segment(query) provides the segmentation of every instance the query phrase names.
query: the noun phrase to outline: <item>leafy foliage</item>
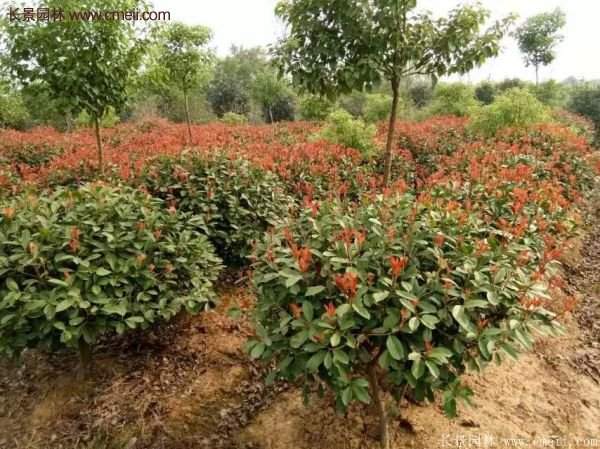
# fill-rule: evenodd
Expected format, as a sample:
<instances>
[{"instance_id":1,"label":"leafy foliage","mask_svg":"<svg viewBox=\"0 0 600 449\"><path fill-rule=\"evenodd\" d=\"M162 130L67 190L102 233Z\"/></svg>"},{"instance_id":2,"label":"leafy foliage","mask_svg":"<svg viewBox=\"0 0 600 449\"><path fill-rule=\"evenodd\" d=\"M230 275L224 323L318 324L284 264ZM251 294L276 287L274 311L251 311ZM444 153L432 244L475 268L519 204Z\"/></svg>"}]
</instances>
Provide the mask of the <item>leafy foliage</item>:
<instances>
[{"instance_id":1,"label":"leafy foliage","mask_svg":"<svg viewBox=\"0 0 600 449\"><path fill-rule=\"evenodd\" d=\"M391 177L392 145L401 79L412 75L429 75L435 77L455 73L465 73L499 52L499 41L513 17L498 22L481 34L480 29L488 17L488 12L476 6L466 6L455 9L446 17L435 19L428 13L411 13L417 6L417 0L387 0L367 1L355 0L350 2L315 0L294 0L279 2L275 12L288 24L289 34L276 48L275 60L282 71L290 74L294 83L311 92L329 96L370 88L384 79L390 83L393 98L387 139L384 178L387 185Z\"/></svg>"},{"instance_id":2,"label":"leafy foliage","mask_svg":"<svg viewBox=\"0 0 600 449\"><path fill-rule=\"evenodd\" d=\"M460 83L455 83L451 84L442 84L437 86L434 92L434 97L429 110L430 113L436 115L452 115L460 117L470 116L476 110L479 105L475 97L475 93L472 87L468 85Z\"/></svg>"},{"instance_id":3,"label":"leafy foliage","mask_svg":"<svg viewBox=\"0 0 600 449\"><path fill-rule=\"evenodd\" d=\"M192 139L188 96L191 90L207 80L207 73L213 57L206 47L211 38L211 33L208 28L201 26L190 26L176 22L155 29L155 38L158 49L158 59L160 66L165 68L158 71L164 83L174 83L183 93L185 110L189 141Z\"/></svg>"},{"instance_id":4,"label":"leafy foliage","mask_svg":"<svg viewBox=\"0 0 600 449\"><path fill-rule=\"evenodd\" d=\"M335 106L334 103L326 98L316 95L307 95L300 99L299 108L299 113L301 118L305 120L316 121L324 120L333 110Z\"/></svg>"},{"instance_id":5,"label":"leafy foliage","mask_svg":"<svg viewBox=\"0 0 600 449\"><path fill-rule=\"evenodd\" d=\"M250 251L253 242L280 218L288 213L294 202L284 191L278 179L275 175L256 168L244 161L238 160L231 161L224 158L203 158L191 156L182 161L165 158L158 160L146 167L141 179L143 186L152 194L163 199L173 208L196 217L198 230L208 236L215 246L219 254L229 263L241 263Z\"/></svg>"},{"instance_id":6,"label":"leafy foliage","mask_svg":"<svg viewBox=\"0 0 600 449\"><path fill-rule=\"evenodd\" d=\"M545 66L551 63L555 58L555 48L564 38L558 33L566 24L566 14L558 8L552 12L539 14L529 18L518 28L515 34L519 47L524 56L525 62L527 66L533 65L536 70L536 83L538 79L538 72L541 65Z\"/></svg>"},{"instance_id":7,"label":"leafy foliage","mask_svg":"<svg viewBox=\"0 0 600 449\"><path fill-rule=\"evenodd\" d=\"M493 137L501 130L507 128L526 129L532 126L549 120L549 115L547 110L544 105L535 98L529 91L522 89L513 89L507 91L496 99L493 103L480 109L475 115L473 119L472 128L477 132L479 132L488 137Z\"/></svg>"},{"instance_id":8,"label":"leafy foliage","mask_svg":"<svg viewBox=\"0 0 600 449\"><path fill-rule=\"evenodd\" d=\"M359 119L355 119L346 111L339 109L330 114L327 118L325 125L321 131L315 135L315 139L322 139L332 143L359 150L365 156L371 154L375 149L374 139L376 134L376 127L373 125L368 125Z\"/></svg>"},{"instance_id":9,"label":"leafy foliage","mask_svg":"<svg viewBox=\"0 0 600 449\"><path fill-rule=\"evenodd\" d=\"M6 23L4 27L5 44L10 67L22 83L42 82L52 98L60 99L60 106L75 115L84 110L96 121L98 155L99 163L102 168L102 146L98 122L110 106L118 111L124 106L127 96L127 83L139 64L141 49L131 22L115 20L92 21L78 20L60 21L18 21ZM69 11L102 10L122 11L139 9L140 1L133 0L48 0L44 6L51 9L56 7L68 15Z\"/></svg>"},{"instance_id":10,"label":"leafy foliage","mask_svg":"<svg viewBox=\"0 0 600 449\"><path fill-rule=\"evenodd\" d=\"M237 125L246 124L248 123L248 119L246 116L232 112L226 112L221 119L222 122L231 125Z\"/></svg>"},{"instance_id":11,"label":"leafy foliage","mask_svg":"<svg viewBox=\"0 0 600 449\"><path fill-rule=\"evenodd\" d=\"M573 93L570 102L569 109L572 111L586 117L593 122L596 128L596 144L600 147L600 85L587 84L577 88Z\"/></svg>"},{"instance_id":12,"label":"leafy foliage","mask_svg":"<svg viewBox=\"0 0 600 449\"><path fill-rule=\"evenodd\" d=\"M455 414L457 397L468 397L469 391L459 386L459 377L467 369L480 370L493 361L500 361L507 355L513 357L523 348L530 349L536 332L554 333L558 328L554 315L537 302L527 302L523 297L547 298L547 286L533 275L533 268L541 256L539 241L530 244L531 258L525 265L518 261L525 249L521 239L504 240L492 226L471 213L459 220L455 213L430 203L416 203L408 196L376 200L350 211L337 204L322 204L318 214L307 210L298 220L287 223L265 238L257 248L253 279L258 293L257 316L257 338L249 343L251 357L278 361L273 375L289 380L303 379L307 382L320 379L334 390L339 408L345 408L354 400L369 403L370 399L365 373L370 365L378 364L388 386L398 394L407 385L418 400L433 399L434 390L444 390L444 408L449 415ZM440 199L452 193L441 190L437 193Z\"/></svg>"},{"instance_id":13,"label":"leafy foliage","mask_svg":"<svg viewBox=\"0 0 600 449\"><path fill-rule=\"evenodd\" d=\"M172 319L182 308L192 313L208 306L214 298L213 283L222 265L209 242L193 228L194 218L176 213L167 213L160 201L140 192L123 187L107 187L100 184L93 184L74 190L59 190L50 195L23 194L3 203L0 218L0 268L0 353L11 355L20 353L25 347L40 347L51 349L76 346L82 341L91 344L104 334L146 327L158 321Z\"/></svg>"}]
</instances>

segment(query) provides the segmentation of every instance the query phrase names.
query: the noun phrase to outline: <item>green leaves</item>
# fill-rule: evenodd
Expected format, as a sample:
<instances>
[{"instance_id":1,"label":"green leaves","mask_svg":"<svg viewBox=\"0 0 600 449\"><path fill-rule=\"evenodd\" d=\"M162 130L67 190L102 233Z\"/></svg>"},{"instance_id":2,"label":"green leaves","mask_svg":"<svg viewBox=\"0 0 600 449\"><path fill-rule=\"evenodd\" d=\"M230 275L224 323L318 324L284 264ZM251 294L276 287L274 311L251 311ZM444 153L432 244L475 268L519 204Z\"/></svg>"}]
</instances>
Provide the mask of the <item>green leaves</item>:
<instances>
[{"instance_id":1,"label":"green leaves","mask_svg":"<svg viewBox=\"0 0 600 449\"><path fill-rule=\"evenodd\" d=\"M12 260L0 276L0 354L17 354L25 347L48 346L60 341L64 346L76 347L82 337L91 345L97 335L146 327L162 319L170 319L183 309L194 312L208 306L214 298L213 284L222 265L209 242L188 223L188 217L169 214L161 201L153 199L140 191L123 186L109 187L95 184L75 189L59 189L53 193L37 197L28 192L4 201L0 207L18 211L10 222L0 219L0 233L4 236L0 246L0 256ZM160 240L153 234L160 229ZM31 257L32 250L41 257Z\"/></svg>"},{"instance_id":2,"label":"green leaves","mask_svg":"<svg viewBox=\"0 0 600 449\"><path fill-rule=\"evenodd\" d=\"M392 335L387 338L386 343L386 347L393 359L400 361L404 360L406 357L406 352L403 344L397 337Z\"/></svg>"}]
</instances>

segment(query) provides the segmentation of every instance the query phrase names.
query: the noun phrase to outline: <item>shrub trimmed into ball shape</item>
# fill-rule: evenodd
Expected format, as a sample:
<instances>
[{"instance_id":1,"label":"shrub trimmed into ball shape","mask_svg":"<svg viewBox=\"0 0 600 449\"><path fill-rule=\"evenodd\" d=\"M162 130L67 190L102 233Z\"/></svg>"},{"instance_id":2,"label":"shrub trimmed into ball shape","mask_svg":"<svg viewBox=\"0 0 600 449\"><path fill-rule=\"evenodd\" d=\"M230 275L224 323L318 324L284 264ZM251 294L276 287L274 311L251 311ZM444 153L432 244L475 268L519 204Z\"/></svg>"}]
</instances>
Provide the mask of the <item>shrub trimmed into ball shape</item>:
<instances>
[{"instance_id":1,"label":"shrub trimmed into ball shape","mask_svg":"<svg viewBox=\"0 0 600 449\"><path fill-rule=\"evenodd\" d=\"M158 321L171 319L183 309L192 313L208 307L214 298L213 286L222 265L208 240L189 226L190 217L168 212L160 200L128 187L111 187L99 184L91 184L76 190L61 189L47 196L26 194L4 202L0 207L0 354L17 355L26 347L40 347L51 350L93 344L101 335L114 332L120 334L130 329L144 328Z\"/></svg>"},{"instance_id":2,"label":"shrub trimmed into ball shape","mask_svg":"<svg viewBox=\"0 0 600 449\"><path fill-rule=\"evenodd\" d=\"M384 428L387 420L378 389L385 388L400 398L408 388L416 400L433 399L436 389L444 392L444 409L450 415L455 415L457 399L468 399L471 392L459 382L466 369L480 370L492 361L499 362L507 356L514 357L522 349L530 349L536 334L554 334L559 328L555 315L546 308L547 284L534 273L542 258L540 243L531 238L507 241L499 231L473 213L440 207L432 203L416 203L408 196L382 198L349 211L337 204L322 203L319 212L306 211L266 236L257 247L253 278L257 293L256 318L256 337L246 347L253 358L278 362L271 376L329 387L335 392L338 407L344 409L353 401L377 403ZM452 198L452 191L438 191L436 195ZM556 267L545 266L549 275ZM524 251L528 252L527 261L521 260Z\"/></svg>"}]
</instances>

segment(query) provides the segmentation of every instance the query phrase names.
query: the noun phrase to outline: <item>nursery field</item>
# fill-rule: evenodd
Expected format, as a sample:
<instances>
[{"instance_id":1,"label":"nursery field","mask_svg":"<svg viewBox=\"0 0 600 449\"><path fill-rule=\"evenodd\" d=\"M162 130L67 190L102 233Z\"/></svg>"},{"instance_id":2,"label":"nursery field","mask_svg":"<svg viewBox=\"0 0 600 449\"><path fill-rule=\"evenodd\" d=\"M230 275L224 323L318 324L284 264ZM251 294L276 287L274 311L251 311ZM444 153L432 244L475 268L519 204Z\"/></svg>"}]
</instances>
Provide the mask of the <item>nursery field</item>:
<instances>
[{"instance_id":1,"label":"nursery field","mask_svg":"<svg viewBox=\"0 0 600 449\"><path fill-rule=\"evenodd\" d=\"M0 130L0 355L0 408L0 448L377 448L381 422L388 419L391 447L544 447L562 441L572 448L600 446L600 215L597 186L600 158L576 126L549 124L498 132L493 138L474 133L467 118L438 116L418 122L397 122L390 183L385 183L382 152L348 148L323 139L322 124L305 122L267 125L194 125L189 139L186 126L159 120L133 122L104 130L104 166L99 167L93 130L62 133L42 127L28 131ZM388 130L382 123L376 131L375 146L383 147Z\"/></svg>"}]
</instances>

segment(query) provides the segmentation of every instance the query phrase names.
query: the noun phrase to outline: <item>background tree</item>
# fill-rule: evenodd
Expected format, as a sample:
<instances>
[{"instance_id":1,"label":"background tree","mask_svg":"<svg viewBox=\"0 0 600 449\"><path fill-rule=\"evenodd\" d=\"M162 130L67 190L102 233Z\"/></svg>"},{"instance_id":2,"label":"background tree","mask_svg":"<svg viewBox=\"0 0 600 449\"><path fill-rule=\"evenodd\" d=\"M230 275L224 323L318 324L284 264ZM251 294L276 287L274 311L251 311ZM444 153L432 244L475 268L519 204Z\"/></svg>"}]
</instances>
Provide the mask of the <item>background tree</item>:
<instances>
[{"instance_id":1,"label":"background tree","mask_svg":"<svg viewBox=\"0 0 600 449\"><path fill-rule=\"evenodd\" d=\"M331 96L371 87L383 78L391 85L392 102L385 154L384 183L389 184L393 154L392 150L399 96L400 83L403 78L414 75L429 75L434 78L453 73L465 73L500 51L499 43L513 17L497 22L484 32L479 32L489 13L478 6L467 6L454 9L447 18L433 19L430 13L416 13L417 0L382 0L362 1L293 0L279 2L275 12L288 24L288 34L275 49L276 60L282 71L291 74L295 83L309 91Z\"/></svg>"},{"instance_id":2,"label":"background tree","mask_svg":"<svg viewBox=\"0 0 600 449\"><path fill-rule=\"evenodd\" d=\"M180 23L173 23L163 27L157 28L155 34L158 46L158 68L159 74L165 82L174 84L183 92L184 107L188 133L188 143L192 144L192 137L189 100L190 91L201 83L206 82L212 56L210 52L206 47L211 38L211 31L203 26L190 26Z\"/></svg>"},{"instance_id":3,"label":"background tree","mask_svg":"<svg viewBox=\"0 0 600 449\"><path fill-rule=\"evenodd\" d=\"M252 89L258 73L262 72L267 62L264 50L260 48L245 49L240 47L233 46L230 55L218 62L213 78L208 89L207 96L214 113L220 118L227 112L233 112L243 115L247 115L251 112L252 104Z\"/></svg>"},{"instance_id":4,"label":"background tree","mask_svg":"<svg viewBox=\"0 0 600 449\"><path fill-rule=\"evenodd\" d=\"M271 123L284 120L293 120L294 116L294 94L291 88L285 80L278 78L276 71L268 64L262 71L257 74L252 85L252 96L261 108L262 112L263 118L267 123Z\"/></svg>"},{"instance_id":5,"label":"background tree","mask_svg":"<svg viewBox=\"0 0 600 449\"><path fill-rule=\"evenodd\" d=\"M6 48L6 62L24 85L36 82L42 83L52 99L59 99L63 111L75 115L83 110L93 118L98 154L98 162L101 172L104 166L100 125L100 120L110 106L119 111L125 104L127 82L139 64L141 47L132 22L116 20L90 21L78 20L68 21L68 11L106 10L123 11L139 9L141 3L137 0L47 0L43 6L64 10L66 21L39 21L31 22L17 21L3 24L4 44Z\"/></svg>"},{"instance_id":6,"label":"background tree","mask_svg":"<svg viewBox=\"0 0 600 449\"><path fill-rule=\"evenodd\" d=\"M521 52L524 53L524 59L527 66L534 66L536 75L536 86L539 82L539 68L541 65L546 66L553 62L556 56L555 51L556 46L563 40L563 36L558 33L566 24L566 14L558 8L554 11L533 16L528 19L516 30L515 35Z\"/></svg>"}]
</instances>

